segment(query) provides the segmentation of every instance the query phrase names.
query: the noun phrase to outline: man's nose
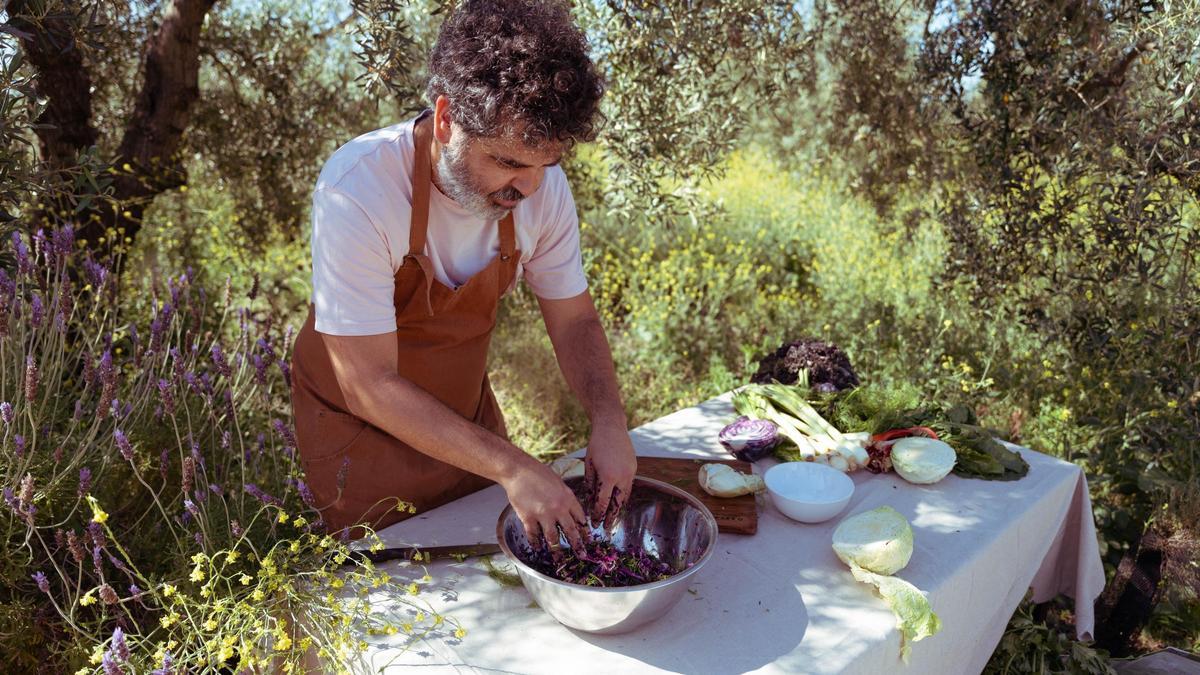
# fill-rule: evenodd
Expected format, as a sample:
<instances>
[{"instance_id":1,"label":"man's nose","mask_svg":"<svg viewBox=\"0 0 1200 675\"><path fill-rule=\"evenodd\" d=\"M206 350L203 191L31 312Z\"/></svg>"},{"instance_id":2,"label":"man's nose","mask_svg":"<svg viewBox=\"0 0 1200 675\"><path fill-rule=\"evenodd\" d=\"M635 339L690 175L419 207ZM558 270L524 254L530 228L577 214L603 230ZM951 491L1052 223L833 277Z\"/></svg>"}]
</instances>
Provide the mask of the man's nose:
<instances>
[{"instance_id":1,"label":"man's nose","mask_svg":"<svg viewBox=\"0 0 1200 675\"><path fill-rule=\"evenodd\" d=\"M534 193L539 187L542 176L542 170L539 168L531 168L530 170L521 172L512 180L511 185L521 193L523 197L527 197Z\"/></svg>"}]
</instances>

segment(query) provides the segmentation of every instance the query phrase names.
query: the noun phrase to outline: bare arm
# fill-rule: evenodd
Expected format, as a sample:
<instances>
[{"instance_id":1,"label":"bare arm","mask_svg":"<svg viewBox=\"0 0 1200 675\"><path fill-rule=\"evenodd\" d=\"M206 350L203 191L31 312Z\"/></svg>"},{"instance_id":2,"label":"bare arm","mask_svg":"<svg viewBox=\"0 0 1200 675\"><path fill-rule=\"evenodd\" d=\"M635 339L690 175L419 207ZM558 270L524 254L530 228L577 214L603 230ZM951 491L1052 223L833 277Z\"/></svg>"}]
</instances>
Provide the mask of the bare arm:
<instances>
[{"instance_id":1,"label":"bare arm","mask_svg":"<svg viewBox=\"0 0 1200 675\"><path fill-rule=\"evenodd\" d=\"M464 418L420 387L397 373L398 344L395 332L373 336L335 336L322 334L336 376L352 413L423 453L457 467L493 480L503 487L531 537L536 537L539 528L552 532L555 524L560 525L572 541L579 539L575 523L582 521L583 515L579 503L554 472L511 443Z\"/></svg>"},{"instance_id":2,"label":"bare arm","mask_svg":"<svg viewBox=\"0 0 1200 675\"><path fill-rule=\"evenodd\" d=\"M539 299L539 303L560 369L575 395L587 413L592 426L587 455L588 475L599 480L599 490L592 515L601 515L607 507L613 488L619 490L618 504L628 496L636 469L636 458L628 433L628 424L620 394L609 344L589 292L571 298L558 300Z\"/></svg>"}]
</instances>

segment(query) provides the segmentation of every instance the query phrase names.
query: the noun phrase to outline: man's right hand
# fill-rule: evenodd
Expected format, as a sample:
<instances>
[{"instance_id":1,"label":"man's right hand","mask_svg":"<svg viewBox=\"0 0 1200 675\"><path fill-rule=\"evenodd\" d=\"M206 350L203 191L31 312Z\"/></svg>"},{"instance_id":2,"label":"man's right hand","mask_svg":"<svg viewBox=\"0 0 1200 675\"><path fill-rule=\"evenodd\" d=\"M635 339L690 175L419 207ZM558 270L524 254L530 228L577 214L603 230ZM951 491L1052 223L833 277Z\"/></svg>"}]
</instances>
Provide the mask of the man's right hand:
<instances>
[{"instance_id":1,"label":"man's right hand","mask_svg":"<svg viewBox=\"0 0 1200 675\"><path fill-rule=\"evenodd\" d=\"M542 535L553 550L559 548L558 528L561 528L571 546L577 550L581 550L582 541L579 527L586 519L582 506L572 491L550 467L529 457L531 461L522 463L512 476L501 482L518 518L522 522L529 542L535 544Z\"/></svg>"}]
</instances>

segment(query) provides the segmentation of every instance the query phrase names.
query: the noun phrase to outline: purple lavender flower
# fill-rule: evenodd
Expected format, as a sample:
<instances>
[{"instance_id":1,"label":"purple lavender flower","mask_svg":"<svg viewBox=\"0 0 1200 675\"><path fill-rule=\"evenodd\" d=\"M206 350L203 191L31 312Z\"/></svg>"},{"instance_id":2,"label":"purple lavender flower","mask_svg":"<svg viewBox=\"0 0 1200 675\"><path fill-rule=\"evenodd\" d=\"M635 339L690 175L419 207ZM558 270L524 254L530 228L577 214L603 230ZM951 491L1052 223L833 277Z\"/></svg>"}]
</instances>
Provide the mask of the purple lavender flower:
<instances>
[{"instance_id":1,"label":"purple lavender flower","mask_svg":"<svg viewBox=\"0 0 1200 675\"><path fill-rule=\"evenodd\" d=\"M65 449L62 445L58 445L53 452L52 458L55 464L60 463L63 458L64 453Z\"/></svg>"},{"instance_id":2,"label":"purple lavender flower","mask_svg":"<svg viewBox=\"0 0 1200 675\"><path fill-rule=\"evenodd\" d=\"M79 472L79 483L77 495L81 499L87 494L90 489L92 478L92 473L89 467L82 467Z\"/></svg>"},{"instance_id":3,"label":"purple lavender flower","mask_svg":"<svg viewBox=\"0 0 1200 675\"><path fill-rule=\"evenodd\" d=\"M72 417L72 421L77 422L81 421L83 416L83 408L81 400L76 400L74 405L74 409Z\"/></svg>"},{"instance_id":4,"label":"purple lavender flower","mask_svg":"<svg viewBox=\"0 0 1200 675\"><path fill-rule=\"evenodd\" d=\"M293 448L297 447L295 436L291 429L282 420L276 419L272 419L272 427L282 439L288 448Z\"/></svg>"},{"instance_id":5,"label":"purple lavender flower","mask_svg":"<svg viewBox=\"0 0 1200 675\"><path fill-rule=\"evenodd\" d=\"M159 379L157 383L161 402L164 410L167 415L173 415L175 410L175 402L172 390L171 383L165 379Z\"/></svg>"},{"instance_id":6,"label":"purple lavender flower","mask_svg":"<svg viewBox=\"0 0 1200 675\"><path fill-rule=\"evenodd\" d=\"M46 245L47 239L43 228L38 228L34 233L31 238L33 245L33 253L35 258L46 251Z\"/></svg>"},{"instance_id":7,"label":"purple lavender flower","mask_svg":"<svg viewBox=\"0 0 1200 675\"><path fill-rule=\"evenodd\" d=\"M92 550L92 558L95 571L98 576L103 577L103 562L102 549L98 546L94 546Z\"/></svg>"},{"instance_id":8,"label":"purple lavender flower","mask_svg":"<svg viewBox=\"0 0 1200 675\"><path fill-rule=\"evenodd\" d=\"M64 329L66 325L68 317L73 313L75 293L70 279L64 279L62 289L59 295L59 300L55 314L55 318L56 326L60 329Z\"/></svg>"},{"instance_id":9,"label":"purple lavender flower","mask_svg":"<svg viewBox=\"0 0 1200 675\"><path fill-rule=\"evenodd\" d=\"M267 386L266 365L262 357L258 354L253 354L252 359L256 374L255 377L257 383L263 386Z\"/></svg>"},{"instance_id":10,"label":"purple lavender flower","mask_svg":"<svg viewBox=\"0 0 1200 675\"><path fill-rule=\"evenodd\" d=\"M265 353L271 356L274 356L274 350L272 346L266 337L259 337L256 341L256 345Z\"/></svg>"},{"instance_id":11,"label":"purple lavender flower","mask_svg":"<svg viewBox=\"0 0 1200 675\"><path fill-rule=\"evenodd\" d=\"M227 378L231 378L232 374L231 369L227 361L221 346L219 343L214 343L210 351L211 358L219 374Z\"/></svg>"},{"instance_id":12,"label":"purple lavender flower","mask_svg":"<svg viewBox=\"0 0 1200 675\"><path fill-rule=\"evenodd\" d=\"M39 382L39 370L35 361L32 355L27 355L26 362L24 389L26 400L30 402L36 400Z\"/></svg>"},{"instance_id":13,"label":"purple lavender flower","mask_svg":"<svg viewBox=\"0 0 1200 675\"><path fill-rule=\"evenodd\" d=\"M173 668L173 660L169 651L164 653L161 669L152 670L152 675L175 675L175 672Z\"/></svg>"},{"instance_id":14,"label":"purple lavender flower","mask_svg":"<svg viewBox=\"0 0 1200 675\"><path fill-rule=\"evenodd\" d=\"M110 652L106 651L102 657L102 665L105 675L125 675L125 672L118 663L114 655Z\"/></svg>"},{"instance_id":15,"label":"purple lavender flower","mask_svg":"<svg viewBox=\"0 0 1200 675\"><path fill-rule=\"evenodd\" d=\"M189 499L184 499L184 505L185 509L193 516L197 518L199 517L199 511L195 504Z\"/></svg>"},{"instance_id":16,"label":"purple lavender flower","mask_svg":"<svg viewBox=\"0 0 1200 675\"><path fill-rule=\"evenodd\" d=\"M347 455L343 460L336 477L336 482L339 492L344 489L351 461Z\"/></svg>"},{"instance_id":17,"label":"purple lavender flower","mask_svg":"<svg viewBox=\"0 0 1200 675\"><path fill-rule=\"evenodd\" d=\"M172 361L174 380L175 383L182 382L186 369L184 358L178 348L170 348L170 354Z\"/></svg>"},{"instance_id":18,"label":"purple lavender flower","mask_svg":"<svg viewBox=\"0 0 1200 675\"><path fill-rule=\"evenodd\" d=\"M119 626L114 629L112 640L112 648L118 658L127 662L130 657L130 651L126 643L125 637L122 630Z\"/></svg>"},{"instance_id":19,"label":"purple lavender flower","mask_svg":"<svg viewBox=\"0 0 1200 675\"><path fill-rule=\"evenodd\" d=\"M184 382L192 392L199 394L201 392L197 377L193 371L187 371L184 375L183 380Z\"/></svg>"},{"instance_id":20,"label":"purple lavender flower","mask_svg":"<svg viewBox=\"0 0 1200 675\"><path fill-rule=\"evenodd\" d=\"M11 238L13 250L18 264L18 270L20 274L28 274L32 272L33 266L29 254L29 250L19 232L13 232Z\"/></svg>"},{"instance_id":21,"label":"purple lavender flower","mask_svg":"<svg viewBox=\"0 0 1200 675\"><path fill-rule=\"evenodd\" d=\"M109 269L90 258L84 262L84 269L88 282L92 285L94 293L98 294L105 285L109 276Z\"/></svg>"},{"instance_id":22,"label":"purple lavender flower","mask_svg":"<svg viewBox=\"0 0 1200 675\"><path fill-rule=\"evenodd\" d=\"M107 544L103 528L100 523L93 521L87 525L87 532L95 546L101 549L105 549Z\"/></svg>"},{"instance_id":23,"label":"purple lavender flower","mask_svg":"<svg viewBox=\"0 0 1200 675\"><path fill-rule=\"evenodd\" d=\"M277 363L283 375L286 387L290 389L291 387L291 374L289 365L284 359L279 359Z\"/></svg>"},{"instance_id":24,"label":"purple lavender flower","mask_svg":"<svg viewBox=\"0 0 1200 675\"><path fill-rule=\"evenodd\" d=\"M108 550L104 550L105 555L115 568L124 573L128 574L129 572L128 568L117 558L114 556Z\"/></svg>"},{"instance_id":25,"label":"purple lavender flower","mask_svg":"<svg viewBox=\"0 0 1200 675\"><path fill-rule=\"evenodd\" d=\"M132 597L136 597L142 595L143 591L140 587L135 584L131 584L129 587L129 592Z\"/></svg>"},{"instance_id":26,"label":"purple lavender flower","mask_svg":"<svg viewBox=\"0 0 1200 675\"><path fill-rule=\"evenodd\" d=\"M50 591L48 579L42 571L37 571L32 576L39 589L44 593L49 594Z\"/></svg>"},{"instance_id":27,"label":"purple lavender flower","mask_svg":"<svg viewBox=\"0 0 1200 675\"><path fill-rule=\"evenodd\" d=\"M297 480L296 485L299 493L305 504L311 507L315 507L315 499L310 489L303 480Z\"/></svg>"},{"instance_id":28,"label":"purple lavender flower","mask_svg":"<svg viewBox=\"0 0 1200 675\"><path fill-rule=\"evenodd\" d=\"M55 255L65 259L73 253L75 239L72 225L65 225L53 230L51 241L51 249Z\"/></svg>"},{"instance_id":29,"label":"purple lavender flower","mask_svg":"<svg viewBox=\"0 0 1200 675\"><path fill-rule=\"evenodd\" d=\"M116 380L111 351L106 349L101 358L98 370L101 383L101 395L97 409L97 413L102 419L108 414L110 406L114 399L116 387Z\"/></svg>"},{"instance_id":30,"label":"purple lavender flower","mask_svg":"<svg viewBox=\"0 0 1200 675\"><path fill-rule=\"evenodd\" d=\"M130 442L125 434L121 429L118 428L114 430L114 440L123 458L127 461L133 461L133 450Z\"/></svg>"},{"instance_id":31,"label":"purple lavender flower","mask_svg":"<svg viewBox=\"0 0 1200 675\"><path fill-rule=\"evenodd\" d=\"M252 483L246 483L244 486L245 491L253 497L257 499L261 502L268 505L281 506L282 502L276 498L265 492L256 485Z\"/></svg>"},{"instance_id":32,"label":"purple lavender flower","mask_svg":"<svg viewBox=\"0 0 1200 675\"><path fill-rule=\"evenodd\" d=\"M208 487L209 487L209 491L218 496L222 496L223 491L220 485L214 483L210 483Z\"/></svg>"},{"instance_id":33,"label":"purple lavender flower","mask_svg":"<svg viewBox=\"0 0 1200 675\"><path fill-rule=\"evenodd\" d=\"M227 430L222 430L221 435L221 439L220 444L223 449L228 449L231 444L231 433Z\"/></svg>"},{"instance_id":34,"label":"purple lavender flower","mask_svg":"<svg viewBox=\"0 0 1200 675\"><path fill-rule=\"evenodd\" d=\"M237 519L233 519L235 520L231 520L231 532L234 537L241 537L244 531Z\"/></svg>"},{"instance_id":35,"label":"purple lavender flower","mask_svg":"<svg viewBox=\"0 0 1200 675\"><path fill-rule=\"evenodd\" d=\"M67 545L73 559L80 564L86 559L86 553L83 546L79 538L74 531L67 532Z\"/></svg>"},{"instance_id":36,"label":"purple lavender flower","mask_svg":"<svg viewBox=\"0 0 1200 675\"><path fill-rule=\"evenodd\" d=\"M32 295L30 303L31 305L31 323L34 329L40 328L45 319L45 309L43 301L39 293L35 291Z\"/></svg>"},{"instance_id":37,"label":"purple lavender flower","mask_svg":"<svg viewBox=\"0 0 1200 675\"><path fill-rule=\"evenodd\" d=\"M13 408L10 402L5 401L0 403L0 417L5 425L10 425L14 418Z\"/></svg>"},{"instance_id":38,"label":"purple lavender flower","mask_svg":"<svg viewBox=\"0 0 1200 675\"><path fill-rule=\"evenodd\" d=\"M26 440L23 435L17 434L14 438L15 453L18 458L23 457L26 447Z\"/></svg>"},{"instance_id":39,"label":"purple lavender flower","mask_svg":"<svg viewBox=\"0 0 1200 675\"><path fill-rule=\"evenodd\" d=\"M3 498L6 504L14 511L20 512L20 506L16 499L14 492L10 487L3 487Z\"/></svg>"},{"instance_id":40,"label":"purple lavender flower","mask_svg":"<svg viewBox=\"0 0 1200 675\"><path fill-rule=\"evenodd\" d=\"M203 546L204 540L203 534L201 531L197 531L193 534L193 538L198 545Z\"/></svg>"}]
</instances>

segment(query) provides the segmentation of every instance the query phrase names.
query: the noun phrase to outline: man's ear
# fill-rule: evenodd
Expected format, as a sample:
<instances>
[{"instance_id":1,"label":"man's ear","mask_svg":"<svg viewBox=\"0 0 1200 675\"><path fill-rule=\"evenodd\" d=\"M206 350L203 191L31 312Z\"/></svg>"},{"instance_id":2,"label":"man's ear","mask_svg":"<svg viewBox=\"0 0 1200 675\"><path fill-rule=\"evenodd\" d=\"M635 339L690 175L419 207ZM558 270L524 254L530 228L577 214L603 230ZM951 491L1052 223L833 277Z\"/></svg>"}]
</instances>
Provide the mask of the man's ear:
<instances>
[{"instance_id":1,"label":"man's ear","mask_svg":"<svg viewBox=\"0 0 1200 675\"><path fill-rule=\"evenodd\" d=\"M444 145L448 144L452 135L451 124L450 103L448 98L444 95L439 95L435 101L433 119L434 129L433 127L434 138L440 143Z\"/></svg>"}]
</instances>

